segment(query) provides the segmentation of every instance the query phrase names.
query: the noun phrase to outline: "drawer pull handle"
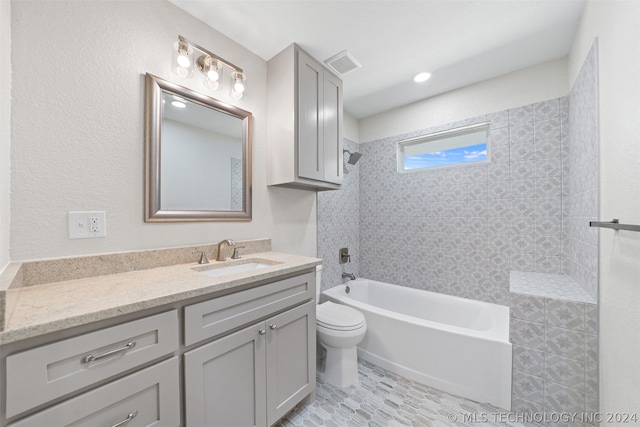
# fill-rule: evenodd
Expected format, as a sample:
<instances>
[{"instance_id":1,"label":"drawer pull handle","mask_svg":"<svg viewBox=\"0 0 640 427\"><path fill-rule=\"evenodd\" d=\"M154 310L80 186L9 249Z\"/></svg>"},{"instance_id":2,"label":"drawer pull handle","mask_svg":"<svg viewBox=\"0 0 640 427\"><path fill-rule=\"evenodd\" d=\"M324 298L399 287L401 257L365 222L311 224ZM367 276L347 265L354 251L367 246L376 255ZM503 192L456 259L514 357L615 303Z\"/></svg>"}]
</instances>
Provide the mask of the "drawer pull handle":
<instances>
[{"instance_id":1,"label":"drawer pull handle","mask_svg":"<svg viewBox=\"0 0 640 427\"><path fill-rule=\"evenodd\" d=\"M260 329L259 331L259 335L264 335L266 334L266 330L264 329Z\"/></svg>"},{"instance_id":2,"label":"drawer pull handle","mask_svg":"<svg viewBox=\"0 0 640 427\"><path fill-rule=\"evenodd\" d=\"M82 360L83 363L89 363L112 355L121 352L128 350L136 346L135 340L127 343L124 347L112 350L102 354L95 356L92 354L85 357Z\"/></svg>"},{"instance_id":3,"label":"drawer pull handle","mask_svg":"<svg viewBox=\"0 0 640 427\"><path fill-rule=\"evenodd\" d=\"M275 330L277 328L277 324L271 324L270 327L271 330Z\"/></svg>"},{"instance_id":4,"label":"drawer pull handle","mask_svg":"<svg viewBox=\"0 0 640 427\"><path fill-rule=\"evenodd\" d=\"M131 420L137 416L138 412L139 411L135 410L128 414L127 418L122 421L115 424L111 427L121 427L125 425L131 421Z\"/></svg>"}]
</instances>

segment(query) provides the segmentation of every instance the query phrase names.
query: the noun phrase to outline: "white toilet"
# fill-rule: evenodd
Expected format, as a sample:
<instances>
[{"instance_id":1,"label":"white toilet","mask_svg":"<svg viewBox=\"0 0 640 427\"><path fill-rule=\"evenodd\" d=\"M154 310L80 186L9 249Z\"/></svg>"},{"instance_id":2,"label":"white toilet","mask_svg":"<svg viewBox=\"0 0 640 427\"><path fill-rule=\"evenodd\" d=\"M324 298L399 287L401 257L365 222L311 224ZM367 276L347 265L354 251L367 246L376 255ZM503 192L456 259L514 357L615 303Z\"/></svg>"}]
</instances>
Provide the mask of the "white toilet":
<instances>
[{"instance_id":1,"label":"white toilet","mask_svg":"<svg viewBox=\"0 0 640 427\"><path fill-rule=\"evenodd\" d=\"M318 340L326 352L324 375L325 381L337 387L345 388L355 384L358 375L357 354L357 344L364 338L367 328L364 315L354 308L328 301L316 306L316 327ZM316 302L320 302L321 272L321 266L318 266L316 272Z\"/></svg>"}]
</instances>

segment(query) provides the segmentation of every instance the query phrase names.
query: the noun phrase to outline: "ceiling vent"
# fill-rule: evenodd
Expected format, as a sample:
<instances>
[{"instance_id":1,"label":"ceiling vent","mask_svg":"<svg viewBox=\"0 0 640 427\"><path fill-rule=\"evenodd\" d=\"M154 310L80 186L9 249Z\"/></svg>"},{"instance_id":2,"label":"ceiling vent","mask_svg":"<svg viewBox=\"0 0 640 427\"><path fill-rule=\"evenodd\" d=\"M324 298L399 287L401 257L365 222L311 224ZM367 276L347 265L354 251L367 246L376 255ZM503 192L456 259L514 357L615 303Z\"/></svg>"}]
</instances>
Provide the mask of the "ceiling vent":
<instances>
[{"instance_id":1,"label":"ceiling vent","mask_svg":"<svg viewBox=\"0 0 640 427\"><path fill-rule=\"evenodd\" d=\"M343 51L324 61L325 64L332 70L339 75L343 75L348 73L356 69L361 67L357 60L346 50Z\"/></svg>"}]
</instances>

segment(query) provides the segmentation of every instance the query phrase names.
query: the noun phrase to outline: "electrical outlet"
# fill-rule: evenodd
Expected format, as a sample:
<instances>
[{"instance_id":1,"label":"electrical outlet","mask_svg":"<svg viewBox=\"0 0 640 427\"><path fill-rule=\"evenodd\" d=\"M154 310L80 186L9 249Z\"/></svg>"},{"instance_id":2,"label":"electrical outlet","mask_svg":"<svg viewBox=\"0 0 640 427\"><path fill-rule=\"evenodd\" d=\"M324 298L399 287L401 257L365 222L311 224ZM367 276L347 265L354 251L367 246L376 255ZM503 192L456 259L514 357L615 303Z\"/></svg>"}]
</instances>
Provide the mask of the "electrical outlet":
<instances>
[{"instance_id":1,"label":"electrical outlet","mask_svg":"<svg viewBox=\"0 0 640 427\"><path fill-rule=\"evenodd\" d=\"M79 212L68 212L68 217L69 239L78 239L102 237L106 237L106 216L104 211L90 212Z\"/></svg>"}]
</instances>

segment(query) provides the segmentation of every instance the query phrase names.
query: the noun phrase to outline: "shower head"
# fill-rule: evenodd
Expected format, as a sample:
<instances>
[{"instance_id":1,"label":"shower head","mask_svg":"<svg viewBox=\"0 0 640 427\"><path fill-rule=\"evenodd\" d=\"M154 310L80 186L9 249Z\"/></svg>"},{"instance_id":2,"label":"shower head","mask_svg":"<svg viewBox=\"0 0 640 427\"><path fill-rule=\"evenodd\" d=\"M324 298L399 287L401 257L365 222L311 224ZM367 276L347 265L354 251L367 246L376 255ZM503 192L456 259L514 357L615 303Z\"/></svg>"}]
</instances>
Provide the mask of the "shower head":
<instances>
[{"instance_id":1,"label":"shower head","mask_svg":"<svg viewBox=\"0 0 640 427\"><path fill-rule=\"evenodd\" d=\"M353 152L353 153L347 150L343 150L343 153L348 153L349 155L347 162L352 165L354 165L358 162L362 155L361 153L357 152Z\"/></svg>"}]
</instances>

